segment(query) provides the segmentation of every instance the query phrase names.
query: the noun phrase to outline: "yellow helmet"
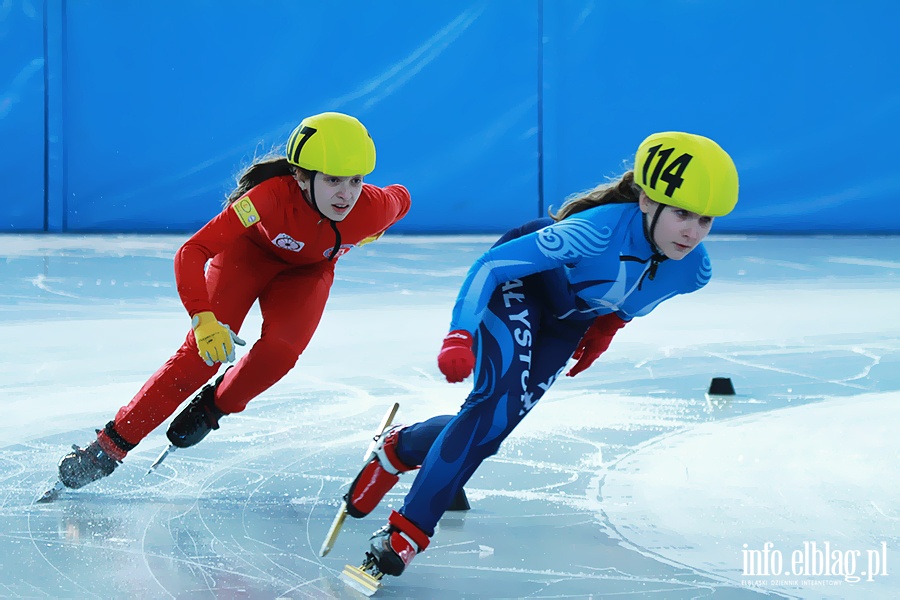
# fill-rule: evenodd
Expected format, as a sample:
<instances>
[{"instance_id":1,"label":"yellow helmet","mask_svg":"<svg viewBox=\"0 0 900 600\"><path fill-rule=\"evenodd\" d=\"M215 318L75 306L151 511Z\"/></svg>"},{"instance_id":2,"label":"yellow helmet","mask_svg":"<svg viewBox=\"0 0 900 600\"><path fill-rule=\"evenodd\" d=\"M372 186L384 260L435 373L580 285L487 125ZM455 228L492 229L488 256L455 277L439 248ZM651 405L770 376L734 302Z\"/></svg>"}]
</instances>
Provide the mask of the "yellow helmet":
<instances>
[{"instance_id":1,"label":"yellow helmet","mask_svg":"<svg viewBox=\"0 0 900 600\"><path fill-rule=\"evenodd\" d=\"M723 216L732 211L737 202L739 185L737 170L730 156L715 142L703 136L680 132L663 132L650 135L639 146L635 160L635 181L651 199L659 203L677 207L706 216Z\"/></svg>"},{"instance_id":2,"label":"yellow helmet","mask_svg":"<svg viewBox=\"0 0 900 600\"><path fill-rule=\"evenodd\" d=\"M327 112L305 118L290 135L286 149L286 155L289 163L307 170L322 172L330 175L342 177L357 175L367 175L374 170L376 158L375 146L370 134L360 121L349 115L333 112Z\"/></svg>"}]
</instances>

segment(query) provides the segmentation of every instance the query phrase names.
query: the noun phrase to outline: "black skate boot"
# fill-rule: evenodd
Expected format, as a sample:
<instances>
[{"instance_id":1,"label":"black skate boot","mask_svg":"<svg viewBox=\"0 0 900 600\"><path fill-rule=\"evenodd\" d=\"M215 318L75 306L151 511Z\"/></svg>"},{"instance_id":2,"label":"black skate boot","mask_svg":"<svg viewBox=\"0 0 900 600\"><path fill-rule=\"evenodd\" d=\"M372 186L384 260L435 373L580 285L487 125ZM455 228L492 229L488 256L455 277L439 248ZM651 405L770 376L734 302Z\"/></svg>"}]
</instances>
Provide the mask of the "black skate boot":
<instances>
[{"instance_id":1,"label":"black skate boot","mask_svg":"<svg viewBox=\"0 0 900 600\"><path fill-rule=\"evenodd\" d=\"M103 430L97 430L97 439L89 444L86 448L81 448L76 445L72 446L73 451L63 457L58 464L60 482L65 486L72 489L77 489L111 474L120 463L129 450L133 449L135 445L128 443L118 435L114 428L114 424L111 420Z\"/></svg>"},{"instance_id":2,"label":"black skate boot","mask_svg":"<svg viewBox=\"0 0 900 600\"><path fill-rule=\"evenodd\" d=\"M374 533L370 540L370 550L369 554L374 560L377 567L382 573L393 576L400 576L416 555L424 551L430 543L430 538L414 524L398 512L392 511L387 525Z\"/></svg>"},{"instance_id":3,"label":"black skate boot","mask_svg":"<svg viewBox=\"0 0 900 600\"><path fill-rule=\"evenodd\" d=\"M175 418L171 423L166 434L172 445L181 448L190 447L200 442L212 430L219 429L219 419L226 414L215 405L215 391L222 381L225 373L212 384L207 384Z\"/></svg>"}]
</instances>

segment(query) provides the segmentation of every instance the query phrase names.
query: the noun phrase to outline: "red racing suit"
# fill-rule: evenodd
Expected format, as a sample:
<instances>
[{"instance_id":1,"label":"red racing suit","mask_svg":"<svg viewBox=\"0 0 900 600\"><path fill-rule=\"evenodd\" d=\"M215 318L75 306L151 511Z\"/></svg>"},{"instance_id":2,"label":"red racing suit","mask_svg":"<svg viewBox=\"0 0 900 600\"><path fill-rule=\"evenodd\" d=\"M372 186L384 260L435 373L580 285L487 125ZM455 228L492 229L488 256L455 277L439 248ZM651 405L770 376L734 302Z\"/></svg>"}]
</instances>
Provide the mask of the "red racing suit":
<instances>
[{"instance_id":1,"label":"red racing suit","mask_svg":"<svg viewBox=\"0 0 900 600\"><path fill-rule=\"evenodd\" d=\"M364 183L359 200L342 222L331 222L307 203L292 176L279 176L260 183L210 221L177 251L174 262L178 293L189 315L211 310L218 320L238 332L254 301L258 299L263 319L261 337L232 369L228 370L216 391L215 405L225 413L241 412L249 401L281 379L295 364L318 326L333 280L337 258L367 238L381 234L408 213L411 196L401 184L382 188ZM213 376L222 365L207 366L200 357L192 330L179 350L149 379L133 399L116 413L114 429L129 444L137 444L176 410L180 404ZM204 275L204 266L212 260Z\"/></svg>"}]
</instances>

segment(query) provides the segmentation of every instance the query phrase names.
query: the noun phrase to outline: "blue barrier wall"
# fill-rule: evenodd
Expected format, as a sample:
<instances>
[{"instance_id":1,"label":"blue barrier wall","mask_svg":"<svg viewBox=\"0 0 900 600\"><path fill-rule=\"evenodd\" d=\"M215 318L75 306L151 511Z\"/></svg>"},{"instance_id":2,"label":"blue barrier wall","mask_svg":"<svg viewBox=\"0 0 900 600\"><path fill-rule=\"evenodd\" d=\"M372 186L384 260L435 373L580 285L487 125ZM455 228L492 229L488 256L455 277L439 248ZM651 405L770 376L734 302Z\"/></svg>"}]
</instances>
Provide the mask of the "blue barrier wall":
<instances>
[{"instance_id":1,"label":"blue barrier wall","mask_svg":"<svg viewBox=\"0 0 900 600\"><path fill-rule=\"evenodd\" d=\"M44 181L45 166L44 57L44 29L43 14L38 7L19 2L3 7L0 19L0 150L0 179L5 199L0 204L0 231L40 231L45 228Z\"/></svg>"},{"instance_id":2,"label":"blue barrier wall","mask_svg":"<svg viewBox=\"0 0 900 600\"><path fill-rule=\"evenodd\" d=\"M416 208L403 223L409 229L466 230L482 220L491 228L504 219L525 220L537 207L536 74L537 48L536 1L504 0L459 7L454 3L437 3L422 11L420 2L353 2L353 18L339 18L332 3L209 1L187 2L172 19L171 2L68 2L66 137L69 149L67 192L67 226L73 231L191 229L203 224L219 207L241 165L281 144L303 116L331 109L356 115L368 126L378 146L378 169L369 180L375 183L407 182L417 198ZM501 28L510 38L488 61L478 60L477 53L488 52ZM485 203L485 188L505 198L527 198L521 203ZM515 173L500 185L491 185L495 172Z\"/></svg>"},{"instance_id":3,"label":"blue barrier wall","mask_svg":"<svg viewBox=\"0 0 900 600\"><path fill-rule=\"evenodd\" d=\"M741 179L741 199L734 213L716 222L716 231L781 232L900 232L900 171L889 141L900 133L900 43L894 29L900 20L900 4L880 1L845 2L840 0L804 1L747 0L707 1L608 0L592 3L562 0L544 3L544 198L551 202L574 190L595 184L598 175L619 175L624 160L632 160L636 141L659 130L685 130L716 139L734 157Z\"/></svg>"},{"instance_id":4,"label":"blue barrier wall","mask_svg":"<svg viewBox=\"0 0 900 600\"><path fill-rule=\"evenodd\" d=\"M355 114L368 126L378 146L378 166L368 180L377 184L404 182L413 193L414 208L396 230L411 232L499 231L545 213L569 194L623 172L641 138L656 130L684 129L715 138L733 155L741 175L741 201L734 214L717 222L716 231L779 232L900 232L900 176L889 143L900 131L900 43L892 30L900 11L894 1L776 0L492 0L423 4L418 1L305 3L292 1L194 0L184 3L125 0L46 0L41 4L12 0L0 15L0 137L4 159L0 165L8 200L0 204L2 230L189 232L214 215L242 166L280 145L302 116L331 109Z\"/></svg>"}]
</instances>

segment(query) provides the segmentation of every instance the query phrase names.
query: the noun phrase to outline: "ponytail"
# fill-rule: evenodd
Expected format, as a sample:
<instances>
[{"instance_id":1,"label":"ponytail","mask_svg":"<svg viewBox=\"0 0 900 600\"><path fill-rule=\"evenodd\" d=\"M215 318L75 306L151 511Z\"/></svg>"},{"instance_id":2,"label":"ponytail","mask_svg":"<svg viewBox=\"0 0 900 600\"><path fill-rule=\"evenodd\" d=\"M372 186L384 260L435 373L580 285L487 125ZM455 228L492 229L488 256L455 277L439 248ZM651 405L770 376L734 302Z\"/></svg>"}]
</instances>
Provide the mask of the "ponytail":
<instances>
[{"instance_id":1,"label":"ponytail","mask_svg":"<svg viewBox=\"0 0 900 600\"><path fill-rule=\"evenodd\" d=\"M634 181L634 171L628 171L617 181L601 184L591 189L569 196L557 212L553 213L552 206L547 212L555 221L560 221L574 214L597 206L622 203L638 202L640 195L640 189Z\"/></svg>"},{"instance_id":2,"label":"ponytail","mask_svg":"<svg viewBox=\"0 0 900 600\"><path fill-rule=\"evenodd\" d=\"M224 207L228 207L254 187L267 180L276 177L293 174L295 167L288 163L287 159L282 156L273 156L268 158L264 158L248 167L238 178L237 186L224 201Z\"/></svg>"}]
</instances>

